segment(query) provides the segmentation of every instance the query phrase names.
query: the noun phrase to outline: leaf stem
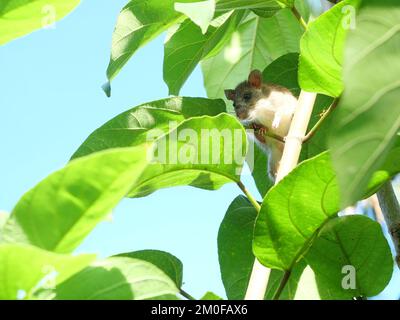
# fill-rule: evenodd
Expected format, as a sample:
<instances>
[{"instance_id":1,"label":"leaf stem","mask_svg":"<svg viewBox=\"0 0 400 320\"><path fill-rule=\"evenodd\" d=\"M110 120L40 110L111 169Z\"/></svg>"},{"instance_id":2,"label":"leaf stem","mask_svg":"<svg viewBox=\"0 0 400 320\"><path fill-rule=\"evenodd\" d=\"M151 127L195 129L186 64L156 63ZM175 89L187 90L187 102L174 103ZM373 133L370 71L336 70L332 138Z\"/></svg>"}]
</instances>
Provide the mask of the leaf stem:
<instances>
[{"instance_id":1,"label":"leaf stem","mask_svg":"<svg viewBox=\"0 0 400 320\"><path fill-rule=\"evenodd\" d=\"M306 135L303 139L303 143L304 143L311 139L320 128L326 119L333 111L337 106L339 101L338 99L335 99L328 109L325 111L321 117L313 127Z\"/></svg>"},{"instance_id":2,"label":"leaf stem","mask_svg":"<svg viewBox=\"0 0 400 320\"><path fill-rule=\"evenodd\" d=\"M196 300L195 298L181 288L180 291L180 293L181 295L189 300Z\"/></svg>"},{"instance_id":3,"label":"leaf stem","mask_svg":"<svg viewBox=\"0 0 400 320\"><path fill-rule=\"evenodd\" d=\"M291 9L292 12L298 20L303 28L305 29L303 30L307 30L307 24L295 6L294 5Z\"/></svg>"},{"instance_id":4,"label":"leaf stem","mask_svg":"<svg viewBox=\"0 0 400 320\"><path fill-rule=\"evenodd\" d=\"M291 271L289 270L287 271L285 271L280 282L279 286L276 291L273 297L273 300L279 300L279 298L289 280L291 273Z\"/></svg>"},{"instance_id":5,"label":"leaf stem","mask_svg":"<svg viewBox=\"0 0 400 320\"><path fill-rule=\"evenodd\" d=\"M397 256L396 261L400 268L400 206L396 196L392 184L390 180L385 183L377 193L378 200L383 214L383 216L394 244Z\"/></svg>"},{"instance_id":6,"label":"leaf stem","mask_svg":"<svg viewBox=\"0 0 400 320\"><path fill-rule=\"evenodd\" d=\"M245 195L246 195L248 199L254 207L259 214L261 206L260 205L257 201L246 188L242 182L240 181L236 183Z\"/></svg>"}]
</instances>

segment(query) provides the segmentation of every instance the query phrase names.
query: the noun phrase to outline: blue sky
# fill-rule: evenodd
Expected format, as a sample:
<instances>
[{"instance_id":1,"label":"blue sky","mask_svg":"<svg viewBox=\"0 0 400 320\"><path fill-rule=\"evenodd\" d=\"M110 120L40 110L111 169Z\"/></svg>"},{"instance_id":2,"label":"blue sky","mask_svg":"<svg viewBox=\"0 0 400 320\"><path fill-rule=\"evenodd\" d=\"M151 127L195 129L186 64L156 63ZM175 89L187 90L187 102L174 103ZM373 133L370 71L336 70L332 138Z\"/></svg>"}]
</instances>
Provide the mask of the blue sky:
<instances>
[{"instance_id":1,"label":"blue sky","mask_svg":"<svg viewBox=\"0 0 400 320\"><path fill-rule=\"evenodd\" d=\"M92 131L117 114L141 103L167 97L169 92L162 79L163 36L139 51L113 82L113 96L107 99L100 87L105 81L105 72L109 58L111 36L118 13L128 0L85 0L71 15L57 24L55 29L40 31L10 43L0 48L0 86L1 90L0 101L0 209L10 212L22 194L52 172L62 167L81 143ZM224 291L220 278L216 242L219 225L229 204L240 192L236 185L231 184L213 192L186 187L161 190L145 198L124 200L115 210L112 221L100 223L79 248L77 252L93 252L102 257L118 253L146 249L165 250L177 256L184 264L184 289L197 297L210 290L224 297ZM188 96L205 96L200 69L196 69L180 94ZM244 176L244 182L254 194L258 196L250 176Z\"/></svg>"}]
</instances>

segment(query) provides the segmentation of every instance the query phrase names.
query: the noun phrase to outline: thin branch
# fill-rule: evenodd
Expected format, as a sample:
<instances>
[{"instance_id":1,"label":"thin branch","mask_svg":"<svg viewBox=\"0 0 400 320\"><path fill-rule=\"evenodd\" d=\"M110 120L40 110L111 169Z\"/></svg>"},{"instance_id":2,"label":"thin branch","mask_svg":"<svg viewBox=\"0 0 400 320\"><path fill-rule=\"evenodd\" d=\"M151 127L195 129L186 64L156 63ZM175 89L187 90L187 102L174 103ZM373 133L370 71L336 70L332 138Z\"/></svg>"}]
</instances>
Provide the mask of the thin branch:
<instances>
[{"instance_id":1,"label":"thin branch","mask_svg":"<svg viewBox=\"0 0 400 320\"><path fill-rule=\"evenodd\" d=\"M180 293L181 295L189 300L196 300L195 298L188 293L182 289L180 289Z\"/></svg>"},{"instance_id":2,"label":"thin branch","mask_svg":"<svg viewBox=\"0 0 400 320\"><path fill-rule=\"evenodd\" d=\"M307 134L304 138L303 140L303 144L304 143L311 139L320 128L329 115L330 115L337 106L339 101L338 99L335 99L328 109L325 111L321 117L313 127Z\"/></svg>"},{"instance_id":3,"label":"thin branch","mask_svg":"<svg viewBox=\"0 0 400 320\"><path fill-rule=\"evenodd\" d=\"M377 193L378 200L387 226L394 244L397 256L396 261L400 268L400 206L397 198L394 191L391 181L385 183Z\"/></svg>"},{"instance_id":4,"label":"thin branch","mask_svg":"<svg viewBox=\"0 0 400 320\"><path fill-rule=\"evenodd\" d=\"M273 297L273 300L279 300L280 296L283 291L283 290L288 282L291 274L291 271L285 271L280 282L279 286L276 291Z\"/></svg>"},{"instance_id":5,"label":"thin branch","mask_svg":"<svg viewBox=\"0 0 400 320\"><path fill-rule=\"evenodd\" d=\"M242 191L247 197L248 199L254 207L256 210L258 214L261 208L259 203L256 200L246 188L242 182L240 180L237 184Z\"/></svg>"}]
</instances>

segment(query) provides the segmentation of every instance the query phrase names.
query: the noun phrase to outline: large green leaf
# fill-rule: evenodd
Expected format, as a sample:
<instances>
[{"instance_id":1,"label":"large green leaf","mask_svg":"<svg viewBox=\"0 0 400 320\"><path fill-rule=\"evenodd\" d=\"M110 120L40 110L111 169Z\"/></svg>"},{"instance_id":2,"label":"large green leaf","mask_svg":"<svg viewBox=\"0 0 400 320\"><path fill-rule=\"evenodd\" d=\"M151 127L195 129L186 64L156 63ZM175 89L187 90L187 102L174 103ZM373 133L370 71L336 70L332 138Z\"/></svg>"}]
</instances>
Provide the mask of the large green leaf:
<instances>
[{"instance_id":1,"label":"large green leaf","mask_svg":"<svg viewBox=\"0 0 400 320\"><path fill-rule=\"evenodd\" d=\"M72 252L84 238L116 205L128 192L139 176L146 165L146 145L134 148L116 149L96 154L70 162L66 167L52 174L26 193L20 200L12 212L10 218L4 228L2 236L3 241L14 241L27 242L48 250L59 252Z\"/></svg>"},{"instance_id":2,"label":"large green leaf","mask_svg":"<svg viewBox=\"0 0 400 320\"><path fill-rule=\"evenodd\" d=\"M246 0L217 0L216 3L216 10L221 10L228 11L226 10L248 9L262 9L269 8L270 10L274 10L276 11L282 8L275 0L250 0L252 1Z\"/></svg>"},{"instance_id":3,"label":"large green leaf","mask_svg":"<svg viewBox=\"0 0 400 320\"><path fill-rule=\"evenodd\" d=\"M135 146L146 142L148 136L156 137L162 135L178 126L183 121L192 117L207 115L213 116L221 113L226 110L225 103L221 100L213 100L201 98L176 97L149 102L133 108L117 116L93 132L85 141L73 155L72 159L84 156L101 150L119 147Z\"/></svg>"},{"instance_id":4,"label":"large green leaf","mask_svg":"<svg viewBox=\"0 0 400 320\"><path fill-rule=\"evenodd\" d=\"M277 58L287 53L299 51L299 40L302 34L302 30L297 20L288 9L283 9L274 16L270 18L262 18L251 13L231 36L230 40L217 55L202 62L202 68L206 90L209 97L224 97L224 89L228 89L236 87L241 82L246 80L247 76L252 69L258 69L263 70L266 66Z\"/></svg>"},{"instance_id":5,"label":"large green leaf","mask_svg":"<svg viewBox=\"0 0 400 320\"><path fill-rule=\"evenodd\" d=\"M155 139L155 158L142 173L139 180L134 186L129 194L130 197L142 197L162 188L185 185L196 187L208 190L215 190L230 182L239 182L242 167L247 149L247 141L244 129L235 117L223 113L215 117L206 116L188 119L167 134Z\"/></svg>"},{"instance_id":6,"label":"large green leaf","mask_svg":"<svg viewBox=\"0 0 400 320\"><path fill-rule=\"evenodd\" d=\"M164 79L168 86L170 94L178 95L182 86L199 62L210 54L218 52L218 48L221 48L243 18L243 12L235 12L228 17L225 22L218 26L210 26L206 34L202 34L201 30L192 22L189 19L182 23L176 32L169 38L164 47Z\"/></svg>"},{"instance_id":7,"label":"large green leaf","mask_svg":"<svg viewBox=\"0 0 400 320\"><path fill-rule=\"evenodd\" d=\"M345 54L344 76L345 90L335 115L330 140L335 169L338 175L343 204L351 203L362 194L373 172L382 164L395 141L400 127L400 84L398 76L400 72L400 62L398 58L400 53L400 36L398 23L400 18L400 9L399 2L395 0L365 0L358 11L357 24L357 29L349 33Z\"/></svg>"},{"instance_id":8,"label":"large green leaf","mask_svg":"<svg viewBox=\"0 0 400 320\"><path fill-rule=\"evenodd\" d=\"M184 14L192 20L195 24L199 26L203 34L205 34L214 16L215 12L215 0L206 0L190 3L185 3L175 2L175 10Z\"/></svg>"},{"instance_id":9,"label":"large green leaf","mask_svg":"<svg viewBox=\"0 0 400 320\"><path fill-rule=\"evenodd\" d=\"M142 250L133 252L118 254L117 257L125 257L137 259L148 262L152 264L161 270L172 280L173 280L177 287L181 288L182 284L183 272L183 266L181 261L177 258L171 254L167 252L156 250Z\"/></svg>"},{"instance_id":10,"label":"large green leaf","mask_svg":"<svg viewBox=\"0 0 400 320\"><path fill-rule=\"evenodd\" d=\"M379 224L364 216L347 216L332 220L322 228L312 246L306 255L306 259L315 273L318 287L322 299L351 299L355 297L369 297L377 295L384 289L391 279L393 270L393 261L390 248Z\"/></svg>"},{"instance_id":11,"label":"large green leaf","mask_svg":"<svg viewBox=\"0 0 400 320\"><path fill-rule=\"evenodd\" d=\"M6 0L2 0L0 4L0 45L4 44L14 39L28 34L34 31L50 25L61 19L71 12L80 2L80 0Z\"/></svg>"},{"instance_id":12,"label":"large green leaf","mask_svg":"<svg viewBox=\"0 0 400 320\"><path fill-rule=\"evenodd\" d=\"M254 225L257 213L255 209L246 198L242 196L238 196L230 205L220 227L218 234L218 247L219 261L222 279L228 299L233 300L240 300L244 299L254 260L254 255L252 254L251 245Z\"/></svg>"},{"instance_id":13,"label":"large green leaf","mask_svg":"<svg viewBox=\"0 0 400 320\"><path fill-rule=\"evenodd\" d=\"M13 299L34 298L35 291L41 288L53 286L65 280L88 265L96 257L93 255L82 255L74 256L52 253L33 246L17 244L0 244L0 300L8 299Z\"/></svg>"},{"instance_id":14,"label":"large green leaf","mask_svg":"<svg viewBox=\"0 0 400 320\"><path fill-rule=\"evenodd\" d=\"M176 299L175 296L179 291L174 282L163 272L151 263L138 259L123 257L112 257L102 261L98 261L70 278L56 287L56 299L61 300L134 300L155 299L159 298L166 299Z\"/></svg>"},{"instance_id":15,"label":"large green leaf","mask_svg":"<svg viewBox=\"0 0 400 320\"><path fill-rule=\"evenodd\" d=\"M255 257L252 252L252 245L253 231L257 213L254 208L244 196L238 196L230 205L220 227L218 235L218 250L221 275L228 299L239 300L244 299L251 273ZM297 288L297 284L301 274L305 266L304 262L300 262L296 267L289 279L288 284L281 296L282 299L293 299ZM281 270L271 270L268 286L265 295L265 299L271 299L276 290L283 273Z\"/></svg>"},{"instance_id":16,"label":"large green leaf","mask_svg":"<svg viewBox=\"0 0 400 320\"><path fill-rule=\"evenodd\" d=\"M301 40L301 53L299 67L299 80L301 88L307 91L326 94L337 98L343 92L342 71L343 55L345 39L349 28L346 24L346 19L350 19L342 11L345 6L351 5L356 6L360 0L345 0L336 5L311 23Z\"/></svg>"},{"instance_id":17,"label":"large green leaf","mask_svg":"<svg viewBox=\"0 0 400 320\"><path fill-rule=\"evenodd\" d=\"M264 82L268 83L277 84L285 87L289 89L297 97L300 93L300 86L299 88L297 73L298 73L299 53L289 53L278 58L265 68L263 72L263 78Z\"/></svg>"},{"instance_id":18,"label":"large green leaf","mask_svg":"<svg viewBox=\"0 0 400 320\"><path fill-rule=\"evenodd\" d=\"M253 245L253 251L259 260L267 266L283 270L291 270L296 262L304 255L320 228L331 219L336 216L338 211L343 208L340 204L338 185L329 154L325 152L317 157L304 161L287 176L269 191L264 199L261 210L256 222ZM367 196L391 176L378 172L368 186ZM400 170L399 165L396 172Z\"/></svg>"},{"instance_id":19,"label":"large green leaf","mask_svg":"<svg viewBox=\"0 0 400 320\"><path fill-rule=\"evenodd\" d=\"M174 9L175 0L131 0L122 10L119 15L113 35L112 39L111 56L107 72L108 79L111 81L119 72L137 50L159 35L173 25L183 21L187 17ZM181 0L181 3L194 2L190 0Z\"/></svg>"}]
</instances>

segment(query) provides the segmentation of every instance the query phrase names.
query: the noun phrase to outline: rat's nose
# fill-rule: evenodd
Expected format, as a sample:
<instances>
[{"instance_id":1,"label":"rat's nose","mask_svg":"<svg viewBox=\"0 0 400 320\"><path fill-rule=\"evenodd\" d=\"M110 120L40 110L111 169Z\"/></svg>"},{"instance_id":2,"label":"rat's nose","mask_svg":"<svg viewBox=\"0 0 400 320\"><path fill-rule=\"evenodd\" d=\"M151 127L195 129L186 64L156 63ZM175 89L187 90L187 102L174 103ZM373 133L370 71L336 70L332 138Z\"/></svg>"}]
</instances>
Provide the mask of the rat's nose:
<instances>
[{"instance_id":1,"label":"rat's nose","mask_svg":"<svg viewBox=\"0 0 400 320\"><path fill-rule=\"evenodd\" d=\"M246 117L246 113L242 111L238 111L237 109L236 113L238 118L242 120L244 120Z\"/></svg>"}]
</instances>

